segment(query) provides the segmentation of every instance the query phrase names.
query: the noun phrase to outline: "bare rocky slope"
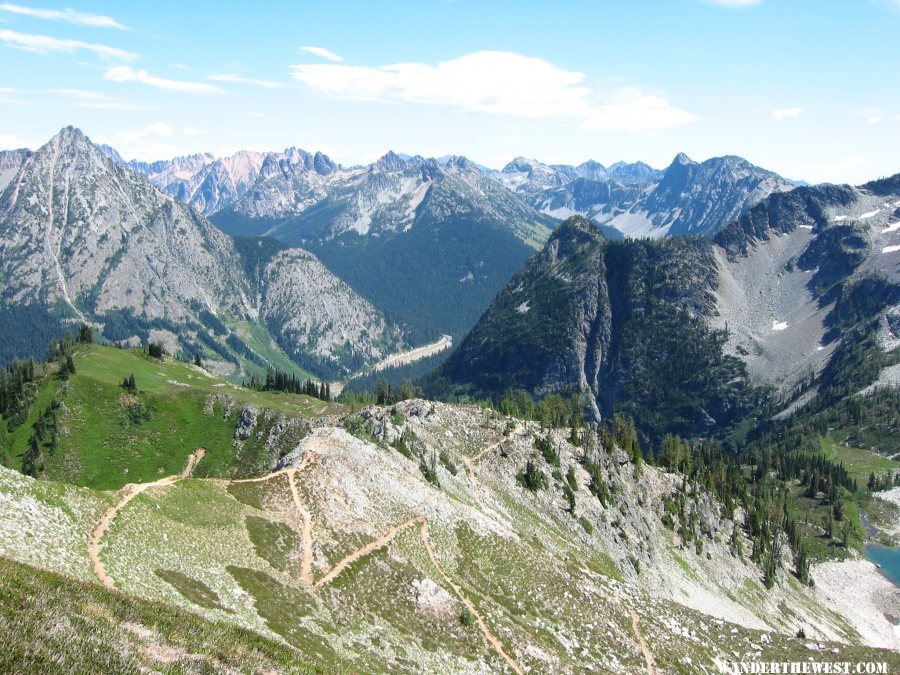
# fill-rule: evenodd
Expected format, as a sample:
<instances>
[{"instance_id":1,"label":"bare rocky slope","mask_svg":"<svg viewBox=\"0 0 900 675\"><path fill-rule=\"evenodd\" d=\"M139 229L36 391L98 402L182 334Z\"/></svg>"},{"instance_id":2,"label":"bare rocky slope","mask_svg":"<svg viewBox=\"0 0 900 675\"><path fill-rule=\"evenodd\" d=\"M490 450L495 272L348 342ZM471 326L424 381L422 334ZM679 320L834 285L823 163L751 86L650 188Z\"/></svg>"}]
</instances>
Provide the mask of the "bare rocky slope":
<instances>
[{"instance_id":1,"label":"bare rocky slope","mask_svg":"<svg viewBox=\"0 0 900 675\"><path fill-rule=\"evenodd\" d=\"M759 568L733 549L744 514L729 519L716 499L697 486L689 487L686 506L697 535L689 544L664 524L667 503L683 485L683 476L635 465L617 448L605 449L588 433L577 448L568 442L569 430L547 430L502 418L488 410L416 400L303 423L309 432L274 456L270 473L246 480L192 479L204 456L190 449L182 473L111 493L33 480L0 468L0 555L87 581L100 581L131 596L174 604L212 619L251 629L296 648L300 662L331 667L337 662L364 671L523 672L721 672L733 662L820 659L896 661L897 638L881 611L897 615L896 599L879 592L856 593L855 602L872 608L864 625L841 609L848 598L835 587L827 594L802 586L786 571L768 592L759 584ZM546 488L529 491L516 478L530 459L546 477ZM612 496L606 501L592 495L586 464L596 465ZM557 450L559 467L544 462L534 444L541 438ZM252 437L257 418L240 413L239 431ZM208 414L221 415L226 410L214 402ZM564 486L574 490L574 501L566 500ZM801 626L807 637L794 637Z\"/></svg>"},{"instance_id":2,"label":"bare rocky slope","mask_svg":"<svg viewBox=\"0 0 900 675\"><path fill-rule=\"evenodd\" d=\"M33 154L21 156L19 167L0 196L0 259L4 313L19 333L40 335L39 326L63 326L66 321L89 321L103 327L108 338L119 341L160 339L172 353L180 351L190 358L199 351L222 372L240 373L246 366L265 367L270 340L266 337L249 346L234 331L238 323L254 324L263 319L283 352L310 356L312 366L318 358L328 375L346 373L404 346L398 330L388 327L382 314L335 278L313 255L297 250L284 254L285 267L273 266L262 287L252 289L231 238L189 207L159 191L142 175L114 160L77 130L69 126ZM4 358L35 354L17 345ZM308 329L313 324L324 326L319 332Z\"/></svg>"}]
</instances>

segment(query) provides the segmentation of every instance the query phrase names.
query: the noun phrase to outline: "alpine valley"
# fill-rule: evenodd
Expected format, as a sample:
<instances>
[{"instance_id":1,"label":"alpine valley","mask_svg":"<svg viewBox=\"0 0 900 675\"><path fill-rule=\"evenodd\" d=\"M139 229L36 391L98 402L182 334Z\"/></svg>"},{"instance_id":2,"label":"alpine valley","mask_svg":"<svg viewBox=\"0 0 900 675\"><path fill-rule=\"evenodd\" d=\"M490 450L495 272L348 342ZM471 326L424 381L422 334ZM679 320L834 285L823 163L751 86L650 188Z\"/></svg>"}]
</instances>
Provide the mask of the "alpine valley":
<instances>
[{"instance_id":1,"label":"alpine valley","mask_svg":"<svg viewBox=\"0 0 900 675\"><path fill-rule=\"evenodd\" d=\"M0 344L0 579L0 670L7 672L500 672L729 673L747 662L873 662L900 669L900 593L861 553L865 544L897 545L900 532L897 443L900 398L900 175L859 185L798 185L733 155L694 162L681 153L661 171L642 163L552 165L518 157L498 171L457 156L427 158L388 153L370 165L346 167L301 149L137 162L67 126L37 150L0 151Z\"/></svg>"}]
</instances>

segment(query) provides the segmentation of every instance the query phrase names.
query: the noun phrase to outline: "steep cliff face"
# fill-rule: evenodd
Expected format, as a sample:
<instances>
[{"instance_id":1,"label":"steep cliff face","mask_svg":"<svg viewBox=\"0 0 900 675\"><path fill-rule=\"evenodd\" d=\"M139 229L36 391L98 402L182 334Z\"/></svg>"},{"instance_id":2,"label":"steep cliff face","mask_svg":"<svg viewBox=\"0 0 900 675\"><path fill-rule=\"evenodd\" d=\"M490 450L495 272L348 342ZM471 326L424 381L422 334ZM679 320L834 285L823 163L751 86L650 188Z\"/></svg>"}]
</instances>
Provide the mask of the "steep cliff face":
<instances>
[{"instance_id":1,"label":"steep cliff face","mask_svg":"<svg viewBox=\"0 0 900 675\"><path fill-rule=\"evenodd\" d=\"M551 392L584 392L595 418L618 411L641 417L644 432L656 438L666 428L696 433L716 424L727 425L754 402L741 362L723 354L724 336L708 328L706 321L714 312L716 269L712 246L707 240L673 240L661 242L609 242L587 221L576 216L559 227L543 251L515 276L441 371L450 382L469 385L480 394L499 395L508 387L521 387L539 395Z\"/></svg>"},{"instance_id":2,"label":"steep cliff face","mask_svg":"<svg viewBox=\"0 0 900 675\"><path fill-rule=\"evenodd\" d=\"M724 428L757 408L760 400L752 385L772 385L790 402L799 395L799 387L821 389L830 401L872 385L896 383L896 348L900 343L900 267L900 181L889 179L862 187L836 186L803 187L770 196L718 234L716 239L676 238L654 241L607 241L591 223L575 216L559 228L543 251L525 266L497 298L439 375L439 388L454 385L485 395L500 395L511 385L536 393L579 391L588 395L593 414L630 413L650 438L668 431L693 435Z\"/></svg>"},{"instance_id":3,"label":"steep cliff face","mask_svg":"<svg viewBox=\"0 0 900 675\"><path fill-rule=\"evenodd\" d=\"M497 296L486 313L446 364L445 373L455 382L471 382L479 391L499 393L509 386L518 386L540 393L564 389L597 390L601 362L606 358L611 336L611 322L604 256L605 240L602 234L581 218L573 218L556 230L543 250L524 267Z\"/></svg>"},{"instance_id":4,"label":"steep cliff face","mask_svg":"<svg viewBox=\"0 0 900 675\"><path fill-rule=\"evenodd\" d=\"M335 378L343 377L372 364L388 354L401 350L404 344L400 331L387 323L379 311L326 269L314 255L299 249L285 249L273 256L263 267L257 280L260 317L285 352L295 360L314 372L327 374Z\"/></svg>"},{"instance_id":5,"label":"steep cliff face","mask_svg":"<svg viewBox=\"0 0 900 675\"><path fill-rule=\"evenodd\" d=\"M0 151L0 192L5 189L9 182L13 179L25 160L32 156L33 152L27 149L18 149L16 150L6 150Z\"/></svg>"}]
</instances>

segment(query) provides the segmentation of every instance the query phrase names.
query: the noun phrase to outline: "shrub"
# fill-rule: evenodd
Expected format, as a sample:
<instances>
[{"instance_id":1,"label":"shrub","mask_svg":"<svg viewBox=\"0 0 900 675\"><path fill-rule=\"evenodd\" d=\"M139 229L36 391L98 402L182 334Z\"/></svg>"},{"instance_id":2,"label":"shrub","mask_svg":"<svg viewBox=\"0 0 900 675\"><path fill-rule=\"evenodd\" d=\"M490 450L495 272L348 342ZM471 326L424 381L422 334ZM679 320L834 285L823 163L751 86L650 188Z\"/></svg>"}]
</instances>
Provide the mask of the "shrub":
<instances>
[{"instance_id":1,"label":"shrub","mask_svg":"<svg viewBox=\"0 0 900 675\"><path fill-rule=\"evenodd\" d=\"M545 475L530 458L527 462L525 470L517 477L519 482L526 488L534 492L546 488L548 483Z\"/></svg>"}]
</instances>

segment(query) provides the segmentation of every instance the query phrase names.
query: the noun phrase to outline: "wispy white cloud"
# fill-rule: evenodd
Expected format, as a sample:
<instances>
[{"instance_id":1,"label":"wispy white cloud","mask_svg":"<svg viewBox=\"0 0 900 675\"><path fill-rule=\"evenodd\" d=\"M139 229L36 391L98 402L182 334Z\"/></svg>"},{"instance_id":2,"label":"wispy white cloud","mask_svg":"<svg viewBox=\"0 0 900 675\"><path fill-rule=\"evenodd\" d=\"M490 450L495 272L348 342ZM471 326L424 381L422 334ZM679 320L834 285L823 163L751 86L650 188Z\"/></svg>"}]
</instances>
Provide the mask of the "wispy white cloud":
<instances>
[{"instance_id":1,"label":"wispy white cloud","mask_svg":"<svg viewBox=\"0 0 900 675\"><path fill-rule=\"evenodd\" d=\"M126 159L136 159L144 161L150 161L182 155L193 150L182 143L190 143L185 139L203 134L195 128L189 127L177 131L169 124L162 122L157 122L147 126L131 130L123 130L111 136L100 136L96 138L97 142L107 144L113 147Z\"/></svg>"},{"instance_id":2,"label":"wispy white cloud","mask_svg":"<svg viewBox=\"0 0 900 675\"><path fill-rule=\"evenodd\" d=\"M900 0L874 0L879 4L891 9L896 12L900 12Z\"/></svg>"},{"instance_id":3,"label":"wispy white cloud","mask_svg":"<svg viewBox=\"0 0 900 675\"><path fill-rule=\"evenodd\" d=\"M8 150L26 147L25 143L16 136L12 134L0 134L0 150Z\"/></svg>"},{"instance_id":4,"label":"wispy white cloud","mask_svg":"<svg viewBox=\"0 0 900 675\"><path fill-rule=\"evenodd\" d=\"M343 57L338 55L326 48L314 46L301 46L300 50L331 61L338 62L343 61Z\"/></svg>"},{"instance_id":5,"label":"wispy white cloud","mask_svg":"<svg viewBox=\"0 0 900 675\"><path fill-rule=\"evenodd\" d=\"M0 102L10 104L22 104L26 102L11 95L20 94L19 90L7 87L0 87Z\"/></svg>"},{"instance_id":6,"label":"wispy white cloud","mask_svg":"<svg viewBox=\"0 0 900 675\"><path fill-rule=\"evenodd\" d=\"M68 88L62 88L49 90L49 93L57 94L69 97L74 100L74 105L81 108L94 109L125 110L131 110L142 109L141 105L121 100L99 92Z\"/></svg>"},{"instance_id":7,"label":"wispy white cloud","mask_svg":"<svg viewBox=\"0 0 900 675\"><path fill-rule=\"evenodd\" d=\"M870 116L866 119L866 123L871 125L875 125L880 123L882 119L880 115L873 115L871 116Z\"/></svg>"},{"instance_id":8,"label":"wispy white cloud","mask_svg":"<svg viewBox=\"0 0 900 675\"><path fill-rule=\"evenodd\" d=\"M726 8L735 9L747 8L761 4L762 0L702 0L707 4L713 5Z\"/></svg>"},{"instance_id":9,"label":"wispy white cloud","mask_svg":"<svg viewBox=\"0 0 900 675\"><path fill-rule=\"evenodd\" d=\"M61 10L26 7L9 3L0 3L0 11L42 19L94 27L122 29L127 28L111 17L79 12L69 8Z\"/></svg>"},{"instance_id":10,"label":"wispy white cloud","mask_svg":"<svg viewBox=\"0 0 900 675\"><path fill-rule=\"evenodd\" d=\"M196 95L215 94L222 93L222 88L206 83L163 78L155 76L142 69L137 70L127 66L117 66L107 70L104 75L105 80L120 83L134 82L161 89Z\"/></svg>"},{"instance_id":11,"label":"wispy white cloud","mask_svg":"<svg viewBox=\"0 0 900 675\"><path fill-rule=\"evenodd\" d=\"M208 77L209 80L223 82L227 82L252 85L268 89L278 89L286 87L285 83L266 80L255 79L236 74L216 74Z\"/></svg>"},{"instance_id":12,"label":"wispy white cloud","mask_svg":"<svg viewBox=\"0 0 900 675\"><path fill-rule=\"evenodd\" d=\"M1 29L0 34L0 41L7 46L35 53L46 54L55 52L72 53L81 50L88 51L102 58L129 61L138 58L138 54L114 47L101 44L89 43L79 40L54 38L50 36L31 34L25 34L5 29Z\"/></svg>"},{"instance_id":13,"label":"wispy white cloud","mask_svg":"<svg viewBox=\"0 0 900 675\"><path fill-rule=\"evenodd\" d=\"M671 128L698 119L694 114L675 107L662 94L646 92L636 87L622 87L606 92L596 92L584 84L583 73L565 70L545 60L510 52L482 51L432 65L423 63L400 63L376 67L330 64L299 64L291 67L293 77L323 95L348 100L416 103L449 107L464 111L505 115L535 119L575 119L583 128L607 131L654 131Z\"/></svg>"},{"instance_id":14,"label":"wispy white cloud","mask_svg":"<svg viewBox=\"0 0 900 675\"><path fill-rule=\"evenodd\" d=\"M780 108L772 111L772 117L776 120L781 120L789 118L795 118L800 116L804 112L804 108L800 107L792 107L788 108Z\"/></svg>"},{"instance_id":15,"label":"wispy white cloud","mask_svg":"<svg viewBox=\"0 0 900 675\"><path fill-rule=\"evenodd\" d=\"M858 155L847 155L830 158L824 161L789 164L778 167L780 174L814 183L821 182L846 183L854 184L870 178L869 162L865 157Z\"/></svg>"}]
</instances>

